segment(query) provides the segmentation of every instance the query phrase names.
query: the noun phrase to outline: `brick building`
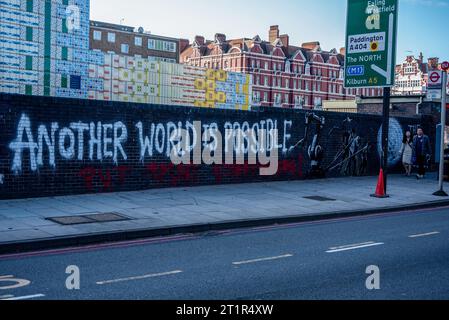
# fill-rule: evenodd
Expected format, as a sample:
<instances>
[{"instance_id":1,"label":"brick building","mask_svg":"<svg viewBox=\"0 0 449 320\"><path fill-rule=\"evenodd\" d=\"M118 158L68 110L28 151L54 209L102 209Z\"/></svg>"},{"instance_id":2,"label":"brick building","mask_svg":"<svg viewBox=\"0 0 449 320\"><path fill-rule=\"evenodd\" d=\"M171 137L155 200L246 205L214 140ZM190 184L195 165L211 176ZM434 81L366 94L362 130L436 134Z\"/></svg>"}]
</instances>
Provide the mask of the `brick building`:
<instances>
[{"instance_id":1,"label":"brick building","mask_svg":"<svg viewBox=\"0 0 449 320\"><path fill-rule=\"evenodd\" d=\"M214 69L221 69L251 74L253 83L253 105L283 107L308 108L321 108L323 101L346 100L353 100L356 95L381 95L381 89L355 89L345 90L343 86L344 68L344 48L339 52L335 49L328 51L322 50L319 42L304 43L300 46L291 45L288 34L281 35L278 26L270 26L268 41L264 41L259 37L235 39L228 40L224 34L216 34L214 40L207 40L201 36L196 36L194 42L181 51L180 62L186 64Z\"/></svg>"},{"instance_id":2,"label":"brick building","mask_svg":"<svg viewBox=\"0 0 449 320\"><path fill-rule=\"evenodd\" d=\"M430 70L436 70L441 69L441 65L439 62L439 58L429 58L425 63L422 52L417 59L411 55L406 57L406 59L400 64L396 66L395 85L392 90L393 95L422 95L427 93L428 74ZM449 83L448 85L448 93L449 91Z\"/></svg>"},{"instance_id":3,"label":"brick building","mask_svg":"<svg viewBox=\"0 0 449 320\"><path fill-rule=\"evenodd\" d=\"M112 53L129 56L140 56L143 58L153 57L155 61L175 62L179 62L179 46L180 40L178 39L154 35L148 32L145 32L143 28L140 28L136 31L134 27L127 26L95 21L90 21L90 49L95 50L99 50L106 53Z\"/></svg>"},{"instance_id":4,"label":"brick building","mask_svg":"<svg viewBox=\"0 0 449 320\"><path fill-rule=\"evenodd\" d=\"M391 97L390 112L391 117L415 117L419 118L423 116L427 116L427 119L433 119L432 123L436 124L440 122L441 112L440 114L441 106L441 100L428 99L425 94L422 95L406 95L400 96L396 95ZM356 100L357 108L357 112L361 114L382 115L383 109L383 97L358 97ZM449 123L449 112L448 112L446 121ZM449 111L449 102L446 107Z\"/></svg>"}]
</instances>

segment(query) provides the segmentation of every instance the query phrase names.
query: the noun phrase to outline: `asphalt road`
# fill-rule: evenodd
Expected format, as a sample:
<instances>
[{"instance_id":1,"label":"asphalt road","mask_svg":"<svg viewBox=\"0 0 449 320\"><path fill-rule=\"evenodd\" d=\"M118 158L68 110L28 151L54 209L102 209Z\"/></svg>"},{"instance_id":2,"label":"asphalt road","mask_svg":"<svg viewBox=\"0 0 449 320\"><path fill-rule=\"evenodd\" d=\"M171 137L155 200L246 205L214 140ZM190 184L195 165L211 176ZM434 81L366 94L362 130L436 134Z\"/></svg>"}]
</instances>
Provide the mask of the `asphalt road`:
<instances>
[{"instance_id":1,"label":"asphalt road","mask_svg":"<svg viewBox=\"0 0 449 320\"><path fill-rule=\"evenodd\" d=\"M0 299L188 299L243 299L306 299L449 299L449 208L441 208L349 219L196 235L145 240L0 257ZM66 268L73 265L80 269L80 290L70 290L66 289ZM378 266L380 273L380 290L370 290L366 288L367 266Z\"/></svg>"}]
</instances>

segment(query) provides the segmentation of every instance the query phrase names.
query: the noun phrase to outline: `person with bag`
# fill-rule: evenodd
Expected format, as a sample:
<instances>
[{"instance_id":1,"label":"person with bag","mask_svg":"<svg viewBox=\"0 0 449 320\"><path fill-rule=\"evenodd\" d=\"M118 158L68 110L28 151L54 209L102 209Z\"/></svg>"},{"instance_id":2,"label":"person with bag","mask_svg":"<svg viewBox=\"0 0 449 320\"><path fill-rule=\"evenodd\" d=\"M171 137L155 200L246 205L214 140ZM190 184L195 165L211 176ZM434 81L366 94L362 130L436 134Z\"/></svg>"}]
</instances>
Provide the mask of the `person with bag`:
<instances>
[{"instance_id":1,"label":"person with bag","mask_svg":"<svg viewBox=\"0 0 449 320\"><path fill-rule=\"evenodd\" d=\"M414 148L412 135L411 131L407 131L404 136L404 137L401 149L399 153L402 159L402 161L406 174L407 177L411 176L413 162L412 160L414 151L413 148Z\"/></svg>"},{"instance_id":2,"label":"person with bag","mask_svg":"<svg viewBox=\"0 0 449 320\"><path fill-rule=\"evenodd\" d=\"M430 140L428 136L424 134L423 128L418 128L417 135L414 139L413 145L414 155L414 159L418 168L418 172L417 176L416 176L418 180L424 178L426 173L426 166L430 157L432 153L431 149Z\"/></svg>"}]
</instances>

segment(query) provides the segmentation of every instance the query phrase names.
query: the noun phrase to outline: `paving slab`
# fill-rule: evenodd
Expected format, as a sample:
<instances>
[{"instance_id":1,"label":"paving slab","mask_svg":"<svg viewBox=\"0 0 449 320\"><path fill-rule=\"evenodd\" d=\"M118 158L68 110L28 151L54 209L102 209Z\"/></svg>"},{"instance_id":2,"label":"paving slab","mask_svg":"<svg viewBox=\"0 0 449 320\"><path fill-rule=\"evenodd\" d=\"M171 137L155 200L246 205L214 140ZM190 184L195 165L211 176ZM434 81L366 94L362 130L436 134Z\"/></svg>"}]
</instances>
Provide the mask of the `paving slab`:
<instances>
[{"instance_id":1,"label":"paving slab","mask_svg":"<svg viewBox=\"0 0 449 320\"><path fill-rule=\"evenodd\" d=\"M193 232L210 229L240 227L335 217L387 211L402 210L409 207L424 206L449 206L449 199L436 197L432 195L437 188L436 177L431 176L427 179L419 181L415 179L397 175L389 177L389 190L390 198L380 199L369 197L374 192L377 182L377 177L353 177L316 180L263 183L175 188L132 192L81 195L32 199L6 200L0 201L0 252L27 250L27 248L51 246L52 238L60 245L67 239L67 245L84 242L89 243L100 239L104 241L103 235L107 234L111 241L118 239L131 238L169 234L179 232ZM91 213L109 213L114 211L131 219L127 221L108 222L69 226L63 226L46 219L71 215L75 216ZM333 198L334 201L318 201L304 198L309 196Z\"/></svg>"}]
</instances>

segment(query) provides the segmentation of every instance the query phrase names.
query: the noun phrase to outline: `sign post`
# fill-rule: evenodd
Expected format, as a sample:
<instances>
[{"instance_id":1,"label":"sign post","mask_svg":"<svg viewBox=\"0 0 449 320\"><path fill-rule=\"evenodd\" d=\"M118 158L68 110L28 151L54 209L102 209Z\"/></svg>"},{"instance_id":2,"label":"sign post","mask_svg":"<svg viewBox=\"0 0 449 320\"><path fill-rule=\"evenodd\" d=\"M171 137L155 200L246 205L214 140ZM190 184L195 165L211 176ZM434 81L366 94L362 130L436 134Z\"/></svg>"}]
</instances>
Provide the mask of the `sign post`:
<instances>
[{"instance_id":1,"label":"sign post","mask_svg":"<svg viewBox=\"0 0 449 320\"><path fill-rule=\"evenodd\" d=\"M398 0L348 0L346 42L345 71L345 89L357 88L384 87L383 104L382 148L381 167L384 177L384 194L374 196L387 197L388 152L389 142L390 100L391 88L394 84L395 75L398 11Z\"/></svg>"},{"instance_id":2,"label":"sign post","mask_svg":"<svg viewBox=\"0 0 449 320\"><path fill-rule=\"evenodd\" d=\"M448 195L444 190L444 168L445 148L446 150L445 141L446 115L446 107L447 85L447 72L449 69L449 62L444 62L441 66L443 71L434 71L430 73L429 78L429 87L431 84L435 87L441 86L441 127L440 134L441 132L440 151L439 176L439 190L433 194L436 196L447 197Z\"/></svg>"}]
</instances>

